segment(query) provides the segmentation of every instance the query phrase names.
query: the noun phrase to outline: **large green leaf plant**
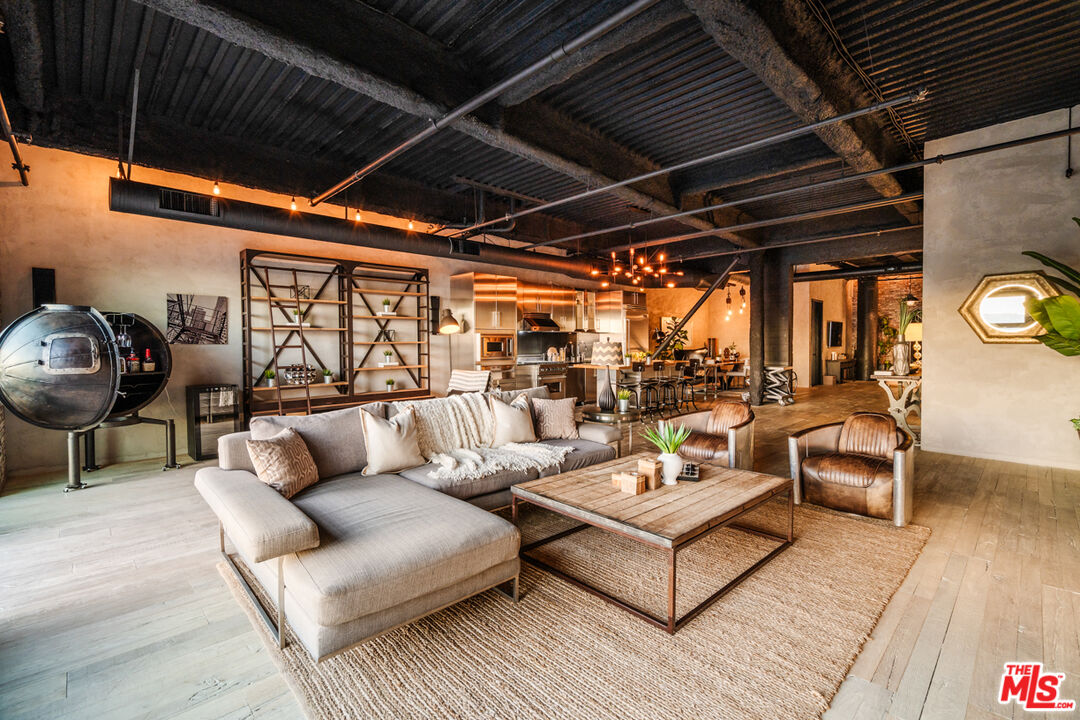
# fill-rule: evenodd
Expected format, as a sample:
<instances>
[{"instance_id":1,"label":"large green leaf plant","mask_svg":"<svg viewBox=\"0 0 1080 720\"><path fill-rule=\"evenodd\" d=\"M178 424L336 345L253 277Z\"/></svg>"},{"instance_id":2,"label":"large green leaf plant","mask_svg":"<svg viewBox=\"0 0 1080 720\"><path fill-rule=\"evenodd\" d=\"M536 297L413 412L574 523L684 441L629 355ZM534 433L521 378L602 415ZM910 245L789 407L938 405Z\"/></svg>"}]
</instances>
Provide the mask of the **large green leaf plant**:
<instances>
[{"instance_id":1,"label":"large green leaf plant","mask_svg":"<svg viewBox=\"0 0 1080 720\"><path fill-rule=\"evenodd\" d=\"M1065 356L1080 356L1080 299L1080 271L1037 252L1025 250L1022 254L1033 258L1064 276L1047 275L1048 280L1065 293L1071 293L1043 299L1030 298L1025 304L1028 312L1047 332L1036 338L1046 346ZM1073 219L1080 227L1080 218L1074 217Z\"/></svg>"}]
</instances>

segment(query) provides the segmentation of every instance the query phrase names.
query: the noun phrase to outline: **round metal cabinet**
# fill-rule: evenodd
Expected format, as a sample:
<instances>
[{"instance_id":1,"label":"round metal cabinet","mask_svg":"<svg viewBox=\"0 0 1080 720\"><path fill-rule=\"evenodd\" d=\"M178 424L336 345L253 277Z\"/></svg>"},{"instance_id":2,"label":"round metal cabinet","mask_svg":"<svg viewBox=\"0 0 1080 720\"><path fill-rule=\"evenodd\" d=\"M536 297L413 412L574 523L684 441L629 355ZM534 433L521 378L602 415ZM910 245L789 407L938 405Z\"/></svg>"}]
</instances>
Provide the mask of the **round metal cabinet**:
<instances>
[{"instance_id":1,"label":"round metal cabinet","mask_svg":"<svg viewBox=\"0 0 1080 720\"><path fill-rule=\"evenodd\" d=\"M164 336L151 324L135 314L103 314L91 307L67 305L44 305L20 317L0 334L0 401L16 416L36 426L54 430L85 431L113 417L131 415L151 402L164 388L171 370L171 357ZM160 367L153 373L121 374L116 332L107 319L122 318L135 348L149 348Z\"/></svg>"}]
</instances>

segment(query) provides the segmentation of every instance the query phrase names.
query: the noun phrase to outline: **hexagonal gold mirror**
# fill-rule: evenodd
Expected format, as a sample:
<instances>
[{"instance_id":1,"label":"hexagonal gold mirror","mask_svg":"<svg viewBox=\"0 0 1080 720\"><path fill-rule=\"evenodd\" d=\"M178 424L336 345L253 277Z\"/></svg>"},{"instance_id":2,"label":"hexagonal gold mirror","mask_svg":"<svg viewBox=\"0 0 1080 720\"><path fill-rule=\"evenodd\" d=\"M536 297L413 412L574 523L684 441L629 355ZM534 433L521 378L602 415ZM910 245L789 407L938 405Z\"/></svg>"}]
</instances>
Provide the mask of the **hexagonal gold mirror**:
<instances>
[{"instance_id":1,"label":"hexagonal gold mirror","mask_svg":"<svg viewBox=\"0 0 1080 720\"><path fill-rule=\"evenodd\" d=\"M1035 337L1043 332L1042 327L1026 312L1025 303L1029 298L1041 299L1059 294L1050 282L1038 271L984 276L958 309L960 313L984 343L1038 343Z\"/></svg>"}]
</instances>

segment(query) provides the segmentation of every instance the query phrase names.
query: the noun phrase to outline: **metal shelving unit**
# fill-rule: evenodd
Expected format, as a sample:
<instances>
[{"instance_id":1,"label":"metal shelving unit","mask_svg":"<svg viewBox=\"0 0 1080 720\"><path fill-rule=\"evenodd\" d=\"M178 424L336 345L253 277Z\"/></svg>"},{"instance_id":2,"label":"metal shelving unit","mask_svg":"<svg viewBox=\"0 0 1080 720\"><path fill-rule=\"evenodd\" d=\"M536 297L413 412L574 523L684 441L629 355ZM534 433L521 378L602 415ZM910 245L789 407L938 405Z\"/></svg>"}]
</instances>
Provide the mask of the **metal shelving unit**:
<instances>
[{"instance_id":1,"label":"metal shelving unit","mask_svg":"<svg viewBox=\"0 0 1080 720\"><path fill-rule=\"evenodd\" d=\"M244 385L244 419L267 414L308 414L382 400L430 397L429 339L430 329L427 270L249 249L241 252ZM335 371L339 379L333 382L284 383L283 369L294 364ZM381 367L372 363L372 358L380 358L387 349L398 364ZM383 299L391 300L393 316L378 313ZM265 370L274 370L278 378L275 387L267 386ZM387 390L385 377L395 378L394 389ZM336 368L323 360L336 355Z\"/></svg>"}]
</instances>

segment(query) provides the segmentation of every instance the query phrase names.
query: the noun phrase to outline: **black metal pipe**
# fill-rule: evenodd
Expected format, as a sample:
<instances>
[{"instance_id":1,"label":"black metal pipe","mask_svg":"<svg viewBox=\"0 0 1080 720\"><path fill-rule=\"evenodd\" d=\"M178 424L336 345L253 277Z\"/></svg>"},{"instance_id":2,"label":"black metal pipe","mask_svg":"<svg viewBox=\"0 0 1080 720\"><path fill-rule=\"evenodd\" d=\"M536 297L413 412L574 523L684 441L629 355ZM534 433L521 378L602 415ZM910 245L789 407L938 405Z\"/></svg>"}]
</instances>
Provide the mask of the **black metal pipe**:
<instances>
[{"instance_id":1,"label":"black metal pipe","mask_svg":"<svg viewBox=\"0 0 1080 720\"><path fill-rule=\"evenodd\" d=\"M0 94L0 122L6 139L9 145L14 160L12 167L18 171L23 185L28 187L29 183L28 173L31 168L23 163L20 150L16 139L12 130L9 117L3 99L2 94Z\"/></svg>"},{"instance_id":2,"label":"black metal pipe","mask_svg":"<svg viewBox=\"0 0 1080 720\"><path fill-rule=\"evenodd\" d=\"M558 255L523 251L519 249L353 222L345 219L234 200L147 184L110 178L110 210L215 226L371 248L556 273L596 281L590 274L591 265L578 258L572 259ZM167 195L183 197L185 207L201 206L204 211L184 211L163 207L163 198ZM705 274L687 270L683 281L695 285Z\"/></svg>"},{"instance_id":3,"label":"black metal pipe","mask_svg":"<svg viewBox=\"0 0 1080 720\"><path fill-rule=\"evenodd\" d=\"M713 251L711 250L677 257L670 257L668 262L672 263L697 260L715 257L760 252L773 249L830 242L909 231L923 229L923 223L910 225L850 233L809 237L770 243L752 247Z\"/></svg>"},{"instance_id":4,"label":"black metal pipe","mask_svg":"<svg viewBox=\"0 0 1080 720\"><path fill-rule=\"evenodd\" d=\"M924 89L920 91L796 128L771 136L652 171L611 184L591 189L520 211L514 216L506 215L505 219L522 216L570 203L628 185L702 164L718 160L805 135L832 124L852 119L898 105L922 101L927 93ZM498 219L476 224L462 232L478 229L502 220Z\"/></svg>"},{"instance_id":5,"label":"black metal pipe","mask_svg":"<svg viewBox=\"0 0 1080 720\"><path fill-rule=\"evenodd\" d=\"M586 44L660 1L658 0L638 0L622 10L520 71L473 97L436 120L430 120L430 125L330 188L312 198L310 204L315 206L342 191L402 153L456 120L502 94L506 90L552 64L575 52Z\"/></svg>"},{"instance_id":6,"label":"black metal pipe","mask_svg":"<svg viewBox=\"0 0 1080 720\"><path fill-rule=\"evenodd\" d=\"M916 274L921 273L923 269L923 263L910 263L832 270L794 273L792 281L796 282L873 277L884 275L893 275Z\"/></svg>"}]
</instances>

